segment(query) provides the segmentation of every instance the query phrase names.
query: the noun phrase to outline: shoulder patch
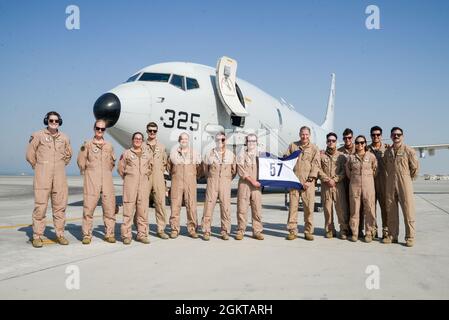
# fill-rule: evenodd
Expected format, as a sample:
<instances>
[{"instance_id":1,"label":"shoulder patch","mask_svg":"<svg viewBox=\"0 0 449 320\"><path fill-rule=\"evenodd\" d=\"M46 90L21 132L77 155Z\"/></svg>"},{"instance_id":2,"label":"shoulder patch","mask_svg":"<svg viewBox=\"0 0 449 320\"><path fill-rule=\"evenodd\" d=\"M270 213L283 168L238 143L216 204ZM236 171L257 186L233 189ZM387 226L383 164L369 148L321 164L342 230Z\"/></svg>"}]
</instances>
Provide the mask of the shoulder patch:
<instances>
[{"instance_id":1,"label":"shoulder patch","mask_svg":"<svg viewBox=\"0 0 449 320\"><path fill-rule=\"evenodd\" d=\"M31 143L34 138L34 136L30 136L29 143Z\"/></svg>"}]
</instances>

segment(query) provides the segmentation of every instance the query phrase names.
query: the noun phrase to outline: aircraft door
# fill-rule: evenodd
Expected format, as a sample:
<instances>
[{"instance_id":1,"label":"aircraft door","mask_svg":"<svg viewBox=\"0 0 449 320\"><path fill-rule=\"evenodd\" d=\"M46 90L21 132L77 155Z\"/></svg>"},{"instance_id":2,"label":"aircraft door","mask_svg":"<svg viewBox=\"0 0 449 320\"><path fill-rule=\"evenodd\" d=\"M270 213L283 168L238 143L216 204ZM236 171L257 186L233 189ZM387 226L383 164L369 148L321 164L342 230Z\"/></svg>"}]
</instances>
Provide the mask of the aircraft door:
<instances>
[{"instance_id":1,"label":"aircraft door","mask_svg":"<svg viewBox=\"0 0 449 320\"><path fill-rule=\"evenodd\" d=\"M215 79L217 91L221 101L230 116L245 117L249 115L241 101L243 97L236 84L237 61L234 60L228 57L224 56L218 60L216 71L216 77Z\"/></svg>"}]
</instances>

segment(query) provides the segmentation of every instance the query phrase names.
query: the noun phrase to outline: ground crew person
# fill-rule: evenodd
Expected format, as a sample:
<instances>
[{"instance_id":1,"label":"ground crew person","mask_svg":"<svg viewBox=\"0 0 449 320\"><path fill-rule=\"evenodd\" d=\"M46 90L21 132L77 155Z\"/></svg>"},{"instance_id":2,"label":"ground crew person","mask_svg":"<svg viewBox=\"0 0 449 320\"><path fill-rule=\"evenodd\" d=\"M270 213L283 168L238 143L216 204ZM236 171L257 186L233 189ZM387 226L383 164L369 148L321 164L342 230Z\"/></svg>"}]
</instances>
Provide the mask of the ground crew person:
<instances>
[{"instance_id":1,"label":"ground crew person","mask_svg":"<svg viewBox=\"0 0 449 320\"><path fill-rule=\"evenodd\" d=\"M321 181L321 195L324 208L326 238L331 238L336 234L333 217L333 211L334 203L336 211L340 230L340 238L346 241L348 233L349 214L345 187L344 184L346 158L342 153L336 150L337 135L332 132L326 135L327 141L327 148L321 155L321 167L319 173L319 178Z\"/></svg>"},{"instance_id":2,"label":"ground crew person","mask_svg":"<svg viewBox=\"0 0 449 320\"><path fill-rule=\"evenodd\" d=\"M254 134L250 134L245 137L246 143L246 148L240 152L237 158L237 171L240 177L238 184L237 205L237 213L238 227L235 239L238 240L242 240L246 229L247 221L247 214L249 206L251 206L253 238L260 240L264 240L262 233L263 232L262 217L262 203L261 184L257 181L258 173L258 169L257 158L258 154L257 145L257 136Z\"/></svg>"},{"instance_id":3,"label":"ground crew person","mask_svg":"<svg viewBox=\"0 0 449 320\"><path fill-rule=\"evenodd\" d=\"M165 204L166 186L164 174L167 168L167 155L165 150L165 146L158 141L157 138L158 125L154 122L150 122L147 126L148 139L145 144L145 146L148 150L150 157L150 161L152 164L152 169L149 178L149 195L153 194L155 213L157 228L157 235L162 239L168 239L169 237L165 232L165 228L167 223L166 218Z\"/></svg>"},{"instance_id":4,"label":"ground crew person","mask_svg":"<svg viewBox=\"0 0 449 320\"><path fill-rule=\"evenodd\" d=\"M386 149L388 145L382 142L382 128L378 126L371 127L370 133L372 141L368 148L376 157L378 166L376 175L375 180L376 202L379 202L380 207L381 211L382 231L382 238L384 238L388 229L387 219L386 202L386 172L383 159L385 154ZM377 213L376 215L376 237L377 235Z\"/></svg>"},{"instance_id":5,"label":"ground crew person","mask_svg":"<svg viewBox=\"0 0 449 320\"><path fill-rule=\"evenodd\" d=\"M414 150L403 143L403 130L397 126L391 129L391 138L394 144L388 147L385 153L384 160L387 175L386 184L386 202L388 229L388 235L383 239L383 243L388 244L392 242L397 243L399 234L399 219L398 202L400 203L404 217L406 235L405 236L406 246L411 248L414 244L415 234L415 206L412 179L413 180L417 177L419 168L419 163Z\"/></svg>"},{"instance_id":6,"label":"ground crew person","mask_svg":"<svg viewBox=\"0 0 449 320\"><path fill-rule=\"evenodd\" d=\"M83 206L83 218L82 227L83 237L82 244L91 244L93 223L93 214L101 194L105 232L105 241L111 243L115 243L115 210L116 204L115 195L112 177L112 171L115 165L115 156L112 144L104 140L104 135L106 128L106 122L103 120L97 120L94 125L94 130L95 134L92 140L84 142L78 155L77 163L81 173L84 177Z\"/></svg>"},{"instance_id":7,"label":"ground crew person","mask_svg":"<svg viewBox=\"0 0 449 320\"><path fill-rule=\"evenodd\" d=\"M149 230L148 225L148 220L149 194L148 190L149 184L149 178L151 167L149 151L145 148L142 148L144 136L139 132L135 132L132 137L132 147L124 152L120 158L118 166L118 173L123 179L123 223L121 227L121 236L125 245L131 244L132 238L132 226L134 214L137 216L136 220L137 234L136 240L146 244L150 243L148 235Z\"/></svg>"},{"instance_id":8,"label":"ground crew person","mask_svg":"<svg viewBox=\"0 0 449 320\"><path fill-rule=\"evenodd\" d=\"M350 155L346 163L346 174L350 181L349 189L350 209L350 227L352 231L351 241L356 242L358 238L360 219L360 207L363 202L363 209L362 213L364 217L365 235L365 242L370 243L373 238L375 230L375 193L374 178L376 174L377 166L377 161L375 156L371 153L367 152L366 139L363 135L359 135L355 140L356 152L354 155Z\"/></svg>"},{"instance_id":9,"label":"ground crew person","mask_svg":"<svg viewBox=\"0 0 449 320\"><path fill-rule=\"evenodd\" d=\"M168 162L168 170L171 176L171 187L170 191L171 207L170 225L171 229L170 238L174 239L177 238L180 232L180 213L183 199L184 199L187 213L187 227L190 238L198 238L197 229L197 179L201 174L201 159L198 153L189 147L189 134L183 133L178 137L179 147L174 148L171 152Z\"/></svg>"},{"instance_id":10,"label":"ground crew person","mask_svg":"<svg viewBox=\"0 0 449 320\"><path fill-rule=\"evenodd\" d=\"M230 213L231 197L231 183L236 174L236 161L234 153L226 148L226 137L224 132L220 132L215 135L216 146L205 155L203 163L203 172L207 179L206 195L205 199L202 223L203 239L207 241L210 239L211 226L213 213L216 203L218 197L220 204L221 230L221 236L223 240L228 240L231 229L231 217Z\"/></svg>"},{"instance_id":11,"label":"ground crew person","mask_svg":"<svg viewBox=\"0 0 449 320\"><path fill-rule=\"evenodd\" d=\"M320 153L318 147L310 142L310 127L303 126L300 130L300 140L290 144L286 154L287 156L298 150L302 151L295 166L294 171L300 182L303 186L302 190L293 189L289 191L290 200L289 207L289 213L287 225L287 229L289 233L286 239L293 240L297 238L298 229L297 227L299 198L302 198L304 213L305 230L304 232L306 240L310 241L314 240L313 234L314 230L313 220L313 216L315 200L315 184L319 172L320 162Z\"/></svg>"},{"instance_id":12,"label":"ground crew person","mask_svg":"<svg viewBox=\"0 0 449 320\"><path fill-rule=\"evenodd\" d=\"M70 161L72 156L72 150L69 139L65 134L59 131L59 128L63 122L61 117L55 110L47 113L44 119L44 123L48 128L33 133L30 138L26 153L26 160L29 162L35 173L33 186L34 190L35 204L32 218L33 222L33 234L32 245L37 248L43 247L42 237L46 226L46 213L49 197L51 196L53 219L56 235L56 241L62 245L68 245L68 240L64 237L65 219L65 214L68 198L68 188L65 167Z\"/></svg>"}]
</instances>

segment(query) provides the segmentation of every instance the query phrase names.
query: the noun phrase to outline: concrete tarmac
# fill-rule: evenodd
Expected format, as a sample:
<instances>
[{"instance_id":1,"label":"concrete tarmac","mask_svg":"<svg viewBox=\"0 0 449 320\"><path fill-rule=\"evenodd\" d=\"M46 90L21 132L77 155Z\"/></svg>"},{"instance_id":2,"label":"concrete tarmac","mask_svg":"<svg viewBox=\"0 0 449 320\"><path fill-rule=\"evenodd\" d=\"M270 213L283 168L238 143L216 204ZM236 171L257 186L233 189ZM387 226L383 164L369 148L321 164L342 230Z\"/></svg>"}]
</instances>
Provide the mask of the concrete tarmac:
<instances>
[{"instance_id":1,"label":"concrete tarmac","mask_svg":"<svg viewBox=\"0 0 449 320\"><path fill-rule=\"evenodd\" d=\"M213 236L209 242L187 237L185 208L181 212L183 229L176 240L163 240L156 237L154 209L150 208L150 245L145 245L134 241L128 246L121 244L119 228L122 221L122 207L117 218L116 235L118 243L110 244L103 241L104 229L102 225L101 206L95 212L93 242L87 246L81 244L82 190L82 177L69 177L70 192L67 213L66 236L70 242L70 246L61 246L53 242L54 236L50 203L47 215L46 238L44 248L34 249L28 241L33 232L30 225L33 206L32 177L19 177L1 176L0 181L0 299L449 299L449 293L449 231L449 181L426 181L420 178L415 184L415 198L417 210L417 234L415 247L411 248L404 247L404 229L402 216L399 244L384 245L377 241L368 244L361 241L354 243L337 239L324 239L323 212L315 212L315 241L309 242L303 239L303 215L300 211L300 238L293 241L285 241L287 214L282 193L267 193L263 195L264 242L251 238L250 222L243 241L219 239L219 206L217 205L213 218ZM232 206L232 233L236 231L236 199L233 191ZM117 200L121 202L122 181L115 177ZM204 209L201 202L198 209L199 223ZM200 185L199 195L201 200L204 185Z\"/></svg>"}]
</instances>

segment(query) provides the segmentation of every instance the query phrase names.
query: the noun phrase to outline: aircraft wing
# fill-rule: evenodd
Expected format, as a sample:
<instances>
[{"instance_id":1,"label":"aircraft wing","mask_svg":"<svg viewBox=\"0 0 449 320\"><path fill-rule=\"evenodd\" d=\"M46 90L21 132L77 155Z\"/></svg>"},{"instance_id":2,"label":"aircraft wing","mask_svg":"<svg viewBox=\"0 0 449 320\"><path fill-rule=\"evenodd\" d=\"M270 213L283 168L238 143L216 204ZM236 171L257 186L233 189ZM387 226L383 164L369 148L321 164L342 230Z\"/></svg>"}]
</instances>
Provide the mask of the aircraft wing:
<instances>
[{"instance_id":1,"label":"aircraft wing","mask_svg":"<svg viewBox=\"0 0 449 320\"><path fill-rule=\"evenodd\" d=\"M419 153L420 158L425 158L426 154L427 151L430 157L435 155L435 150L448 149L449 149L449 144L434 144L432 145L428 145L410 146L414 149Z\"/></svg>"}]
</instances>

